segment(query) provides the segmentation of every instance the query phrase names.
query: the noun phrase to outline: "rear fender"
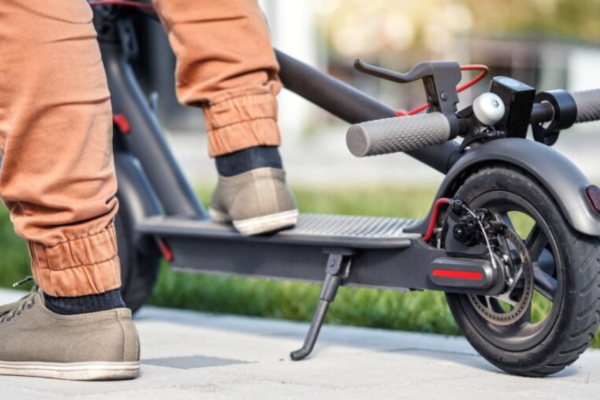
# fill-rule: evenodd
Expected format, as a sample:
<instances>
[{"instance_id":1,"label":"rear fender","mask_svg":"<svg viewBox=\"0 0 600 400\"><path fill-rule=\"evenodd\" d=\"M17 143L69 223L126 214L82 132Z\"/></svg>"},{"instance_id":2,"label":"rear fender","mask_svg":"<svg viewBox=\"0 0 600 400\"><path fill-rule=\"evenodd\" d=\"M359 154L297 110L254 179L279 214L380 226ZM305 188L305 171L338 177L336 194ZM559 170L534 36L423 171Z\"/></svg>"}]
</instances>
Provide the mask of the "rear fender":
<instances>
[{"instance_id":1,"label":"rear fender","mask_svg":"<svg viewBox=\"0 0 600 400\"><path fill-rule=\"evenodd\" d=\"M552 148L534 141L517 138L507 138L489 142L470 150L452 166L442 183L435 198L446 197L452 197L470 174L482 166L488 165L492 163L499 162L518 167L533 176L554 198L570 224L577 231L592 236L600 236L600 215L594 211L585 194L585 189L592 184L583 173L566 157ZM419 224L407 230L424 234L431 216L431 209L428 217Z\"/></svg>"}]
</instances>

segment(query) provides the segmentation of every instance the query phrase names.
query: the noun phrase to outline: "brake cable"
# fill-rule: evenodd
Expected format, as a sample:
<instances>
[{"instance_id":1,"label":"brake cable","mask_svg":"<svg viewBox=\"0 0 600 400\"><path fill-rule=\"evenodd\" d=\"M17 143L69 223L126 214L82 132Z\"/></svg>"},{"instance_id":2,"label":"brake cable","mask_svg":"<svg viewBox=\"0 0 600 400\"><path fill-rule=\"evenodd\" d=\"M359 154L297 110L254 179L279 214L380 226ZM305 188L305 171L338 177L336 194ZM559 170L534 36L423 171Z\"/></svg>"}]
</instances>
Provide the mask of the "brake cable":
<instances>
[{"instance_id":1,"label":"brake cable","mask_svg":"<svg viewBox=\"0 0 600 400\"><path fill-rule=\"evenodd\" d=\"M477 222L485 239L487 248L490 256L490 260L494 269L498 271L495 261L491 247L489 239L481 221L474 212L470 209L463 203L462 204L462 208L466 210Z\"/></svg>"},{"instance_id":2,"label":"brake cable","mask_svg":"<svg viewBox=\"0 0 600 400\"><path fill-rule=\"evenodd\" d=\"M428 228L425 234L422 239L426 242L429 241L433 234L439 213L439 209L442 204L447 204L451 206L458 200L448 198L439 198L434 204ZM486 245L488 251L490 256L490 260L494 270L498 270L493 254L490 242L484 227L481 221L473 211L464 204L464 202L460 202L460 207L465 210L476 220L479 227L485 239Z\"/></svg>"},{"instance_id":3,"label":"brake cable","mask_svg":"<svg viewBox=\"0 0 600 400\"><path fill-rule=\"evenodd\" d=\"M466 83L462 85L457 87L457 93L460 93L466 89L471 87L480 81L488 74L489 70L487 66L479 64L475 64L471 65L461 65L460 67L461 71L469 71L474 70L481 71L478 75ZM396 117L408 116L416 114L421 112L429 108L429 104L426 103L410 111L398 110L396 112Z\"/></svg>"}]
</instances>

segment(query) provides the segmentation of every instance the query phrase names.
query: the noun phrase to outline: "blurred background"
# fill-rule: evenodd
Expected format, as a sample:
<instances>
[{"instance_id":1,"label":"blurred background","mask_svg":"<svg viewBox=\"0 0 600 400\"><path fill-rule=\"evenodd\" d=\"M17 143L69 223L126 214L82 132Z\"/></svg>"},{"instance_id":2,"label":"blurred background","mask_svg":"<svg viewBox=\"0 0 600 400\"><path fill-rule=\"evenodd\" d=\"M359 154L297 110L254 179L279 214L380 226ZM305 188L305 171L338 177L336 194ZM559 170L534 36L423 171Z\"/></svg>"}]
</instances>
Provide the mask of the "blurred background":
<instances>
[{"instance_id":1,"label":"blurred background","mask_svg":"<svg viewBox=\"0 0 600 400\"><path fill-rule=\"evenodd\" d=\"M301 1L261 0L277 48L346 82L398 109L409 109L424 103L422 83L399 85L357 73L351 66L356 57L388 69L405 72L418 62L428 60L456 60L462 64L477 63L489 65L491 73L486 79L462 94L460 109L489 87L490 76L509 76L542 90L562 88L572 91L600 87L600 0L307 0ZM357 159L351 156L345 145L346 125L285 90L280 96L280 122L283 134L282 157L301 212L331 213L422 218L428 210L442 175L402 154ZM154 305L308 321L312 317L320 287L306 284L213 276L189 275L173 272L163 263L159 281L151 301ZM158 116L167 129L167 136L188 177L195 185L203 201L208 203L216 177L214 162L207 157L206 138L200 110L180 107L174 93L174 59L161 27L154 22L139 20L136 25L140 38L141 52L135 67L149 97L154 90L158 93ZM342 288L328 315L327 322L384 328L455 334L459 332L448 310L442 293L404 293ZM563 132L555 148L567 155L596 183L600 183L600 123L591 123ZM14 236L6 209L0 209L0 284L6 286L29 274L29 262L24 241ZM600 338L597 334L593 345L600 348Z\"/></svg>"},{"instance_id":2,"label":"blurred background","mask_svg":"<svg viewBox=\"0 0 600 400\"><path fill-rule=\"evenodd\" d=\"M275 47L348 83L396 108L410 109L424 103L422 83L400 85L361 74L353 69L352 64L356 57L384 68L405 72L418 62L428 60L455 60L462 64L478 63L490 66L490 73L486 79L461 95L461 106L470 104L475 97L487 89L491 76L510 76L540 90L563 88L571 91L600 87L600 0L509 0L501 1L453 0L311 0L301 1L261 0L261 5L268 19ZM283 154L290 181L295 185L327 187L338 184L360 186L367 184L435 184L442 180L442 175L401 154L361 160L352 157L346 149L344 136L347 126L295 95L284 91L280 96L280 122L283 134ZM212 162L206 156L206 142L200 112L177 105L172 71L175 62L160 26L151 22L139 21L145 47L158 51L143 52L137 66L147 88L159 88L159 116L171 134L171 139L189 177L199 184L211 185L216 179ZM593 135L600 125L596 123L577 127L564 134L555 147L570 156L593 180L600 181L600 169L595 168L596 146L579 146L582 141L600 145L600 135ZM465 81L473 77L465 72Z\"/></svg>"}]
</instances>

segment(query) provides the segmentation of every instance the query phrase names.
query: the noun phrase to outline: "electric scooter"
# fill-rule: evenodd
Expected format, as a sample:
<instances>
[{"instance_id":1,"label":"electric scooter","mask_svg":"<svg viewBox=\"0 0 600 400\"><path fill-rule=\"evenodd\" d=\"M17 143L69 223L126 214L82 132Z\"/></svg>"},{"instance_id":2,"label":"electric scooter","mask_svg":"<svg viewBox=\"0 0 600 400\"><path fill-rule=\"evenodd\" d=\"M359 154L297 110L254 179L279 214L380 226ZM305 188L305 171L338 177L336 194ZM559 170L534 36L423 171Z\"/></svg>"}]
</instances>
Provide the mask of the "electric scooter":
<instances>
[{"instance_id":1,"label":"electric scooter","mask_svg":"<svg viewBox=\"0 0 600 400\"><path fill-rule=\"evenodd\" d=\"M477 98L471 106L457 111L457 86L461 78L461 66L454 62L421 62L404 75L356 61L355 67L361 72L398 83L422 80L427 97L427 113L398 117L394 109L276 50L285 87L351 124L346 137L349 151L359 158L401 151L446 175L427 214L421 220L330 215L301 215L295 228L260 236L241 236L230 226L212 222L177 164L147 98L143 95L130 64L139 50L131 19L140 15L154 17L147 3L97 0L89 3L95 8L95 23L112 98L115 125L114 150L120 207L116 223L123 278L123 294L128 306L135 310L151 295L161 256L175 269L191 272L236 275L323 283L318 306L302 348L291 353L292 360L302 360L311 353L329 306L341 285L396 290L435 290L445 292L453 316L468 340L483 357L508 373L541 377L561 370L575 361L588 346L596 331L600 317L600 191L563 155L549 147L562 131L577 123L600 119L600 89L570 94L561 90L536 93L534 88L507 77L493 77L489 92ZM527 234L517 234L512 216L517 211L533 221ZM531 308L535 297L551 303L550 311L537 321ZM535 141L525 139L529 125L533 129ZM460 136L462 143L451 140Z\"/></svg>"}]
</instances>

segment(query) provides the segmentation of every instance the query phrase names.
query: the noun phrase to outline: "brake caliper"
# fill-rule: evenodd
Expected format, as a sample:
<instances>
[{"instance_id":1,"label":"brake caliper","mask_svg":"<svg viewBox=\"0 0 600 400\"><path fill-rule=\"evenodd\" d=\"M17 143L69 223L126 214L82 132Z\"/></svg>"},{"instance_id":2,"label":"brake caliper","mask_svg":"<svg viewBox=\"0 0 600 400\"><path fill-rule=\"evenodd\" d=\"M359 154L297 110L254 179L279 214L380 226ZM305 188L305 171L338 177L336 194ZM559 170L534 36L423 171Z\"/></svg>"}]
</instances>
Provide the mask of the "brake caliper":
<instances>
[{"instance_id":1,"label":"brake caliper","mask_svg":"<svg viewBox=\"0 0 600 400\"><path fill-rule=\"evenodd\" d=\"M446 220L446 232L445 243L446 251L453 256L462 257L481 257L489 259L501 279L498 280L498 291L499 295L493 296L468 295L474 306L483 317L498 324L509 324L521 318L528 310L533 294L533 267L526 246L513 228L511 222L505 223L502 217L484 209L471 210L465 203L458 200L452 200L450 210Z\"/></svg>"}]
</instances>

